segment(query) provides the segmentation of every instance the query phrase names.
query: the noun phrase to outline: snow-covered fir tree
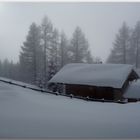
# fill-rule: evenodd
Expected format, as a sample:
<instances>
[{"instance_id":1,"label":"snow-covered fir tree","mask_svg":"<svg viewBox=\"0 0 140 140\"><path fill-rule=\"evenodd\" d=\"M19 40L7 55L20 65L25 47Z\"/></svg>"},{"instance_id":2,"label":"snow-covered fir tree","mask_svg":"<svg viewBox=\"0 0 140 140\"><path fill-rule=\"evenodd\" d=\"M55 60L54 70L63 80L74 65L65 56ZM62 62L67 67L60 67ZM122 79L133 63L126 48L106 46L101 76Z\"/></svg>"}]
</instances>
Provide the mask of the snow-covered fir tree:
<instances>
[{"instance_id":1,"label":"snow-covered fir tree","mask_svg":"<svg viewBox=\"0 0 140 140\"><path fill-rule=\"evenodd\" d=\"M48 73L48 67L49 63L48 65L49 61L48 63L49 50L48 52L51 43L53 30L53 26L51 22L47 16L45 16L42 21L41 28L42 41L43 51L43 68L44 66L43 71L43 84L45 88L46 86L46 84L49 78Z\"/></svg>"},{"instance_id":2,"label":"snow-covered fir tree","mask_svg":"<svg viewBox=\"0 0 140 140\"><path fill-rule=\"evenodd\" d=\"M54 74L58 71L58 67L60 67L60 63L58 58L59 58L58 54L59 40L59 34L57 29L54 29L52 33L52 35L50 45L48 49L48 80L52 78Z\"/></svg>"},{"instance_id":3,"label":"snow-covered fir tree","mask_svg":"<svg viewBox=\"0 0 140 140\"><path fill-rule=\"evenodd\" d=\"M21 76L22 74L21 78L23 79L23 81L29 82L33 84L36 84L38 78L39 66L39 62L38 62L40 54L41 47L40 43L41 41L41 37L40 28L34 23L32 23L29 30L28 34L26 38L26 41L24 42L22 48L21 46L20 59L20 66Z\"/></svg>"},{"instance_id":4,"label":"snow-covered fir tree","mask_svg":"<svg viewBox=\"0 0 140 140\"><path fill-rule=\"evenodd\" d=\"M116 38L112 49L109 57L108 58L107 62L112 63L120 63L124 64L128 63L128 62L127 58L130 45L130 32L129 28L126 24L125 22L124 22L117 35L116 34Z\"/></svg>"},{"instance_id":5,"label":"snow-covered fir tree","mask_svg":"<svg viewBox=\"0 0 140 140\"><path fill-rule=\"evenodd\" d=\"M72 62L76 63L85 62L83 63L88 63L89 58L89 56L91 61L92 58L90 56L91 56L89 50L89 45L87 39L86 40L85 36L80 27L76 27L75 32L74 30L73 36L71 40L70 48L71 58Z\"/></svg>"},{"instance_id":6,"label":"snow-covered fir tree","mask_svg":"<svg viewBox=\"0 0 140 140\"><path fill-rule=\"evenodd\" d=\"M131 40L131 49L130 53L132 53L128 56L132 59L134 59L131 61L135 61L132 63L135 64L136 68L140 67L140 22L139 20L136 24L136 25L132 33Z\"/></svg>"},{"instance_id":7,"label":"snow-covered fir tree","mask_svg":"<svg viewBox=\"0 0 140 140\"><path fill-rule=\"evenodd\" d=\"M58 53L59 53L60 69L61 68L66 64L69 63L68 60L68 49L69 45L68 40L65 33L63 31L60 36L60 44Z\"/></svg>"}]
</instances>

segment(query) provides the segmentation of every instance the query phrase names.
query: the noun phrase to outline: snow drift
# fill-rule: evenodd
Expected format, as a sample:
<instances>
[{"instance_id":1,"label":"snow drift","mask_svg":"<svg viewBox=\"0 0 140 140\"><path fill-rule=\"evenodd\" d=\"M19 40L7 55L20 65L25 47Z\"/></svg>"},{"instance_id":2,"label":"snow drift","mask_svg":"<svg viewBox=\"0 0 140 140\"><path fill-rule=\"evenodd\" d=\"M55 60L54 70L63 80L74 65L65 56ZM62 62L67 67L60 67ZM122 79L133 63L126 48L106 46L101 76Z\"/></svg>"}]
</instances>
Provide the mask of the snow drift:
<instances>
[{"instance_id":1,"label":"snow drift","mask_svg":"<svg viewBox=\"0 0 140 140\"><path fill-rule=\"evenodd\" d=\"M133 81L129 86L126 91L124 95L125 98L138 99L140 99L140 80L135 80L137 81Z\"/></svg>"},{"instance_id":2,"label":"snow drift","mask_svg":"<svg viewBox=\"0 0 140 140\"><path fill-rule=\"evenodd\" d=\"M125 104L107 103L103 103L86 101L75 99L71 99L67 97L59 96L48 94L43 94L39 92L24 88L1 82L0 83L0 138L140 138L140 110L139 112L140 104L138 103Z\"/></svg>"}]
</instances>

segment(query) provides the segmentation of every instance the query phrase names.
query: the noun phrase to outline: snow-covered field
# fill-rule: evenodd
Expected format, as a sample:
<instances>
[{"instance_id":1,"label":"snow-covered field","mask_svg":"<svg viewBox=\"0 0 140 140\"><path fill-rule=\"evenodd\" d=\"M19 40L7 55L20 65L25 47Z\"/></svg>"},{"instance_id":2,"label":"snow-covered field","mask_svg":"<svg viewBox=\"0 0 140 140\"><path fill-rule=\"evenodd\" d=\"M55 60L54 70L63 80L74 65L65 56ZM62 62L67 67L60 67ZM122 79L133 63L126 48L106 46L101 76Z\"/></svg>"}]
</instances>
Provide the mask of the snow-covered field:
<instances>
[{"instance_id":1,"label":"snow-covered field","mask_svg":"<svg viewBox=\"0 0 140 140\"><path fill-rule=\"evenodd\" d=\"M33 85L19 81L14 80L2 77L0 77L0 81L10 82L17 85L22 86L24 86L29 88L40 89L40 88L34 85Z\"/></svg>"},{"instance_id":2,"label":"snow-covered field","mask_svg":"<svg viewBox=\"0 0 140 140\"><path fill-rule=\"evenodd\" d=\"M1 82L0 83L0 138L8 137L9 138L21 137L24 138L39 138L43 137L52 138L110 138L140 138L140 102L134 103L123 104L111 103L102 103L98 102L86 101L78 99L71 99L67 97L53 95L45 93L37 92L32 90Z\"/></svg>"}]
</instances>

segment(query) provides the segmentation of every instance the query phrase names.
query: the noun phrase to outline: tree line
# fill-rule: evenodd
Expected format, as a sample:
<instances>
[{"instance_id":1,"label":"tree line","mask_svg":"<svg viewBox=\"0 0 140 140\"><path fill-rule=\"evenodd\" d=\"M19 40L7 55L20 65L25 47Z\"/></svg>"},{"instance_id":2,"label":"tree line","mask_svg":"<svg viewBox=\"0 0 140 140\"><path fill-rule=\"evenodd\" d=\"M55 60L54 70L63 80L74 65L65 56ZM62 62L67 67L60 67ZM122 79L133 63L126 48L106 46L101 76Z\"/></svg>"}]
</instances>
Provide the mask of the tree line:
<instances>
[{"instance_id":1,"label":"tree line","mask_svg":"<svg viewBox=\"0 0 140 140\"><path fill-rule=\"evenodd\" d=\"M119 30L119 31L116 35L115 42L114 40L113 47L107 60L107 63L116 63L127 64L131 64L135 66L136 68L140 68L140 21L138 21L135 26L136 27L131 28L124 22L122 26Z\"/></svg>"},{"instance_id":2,"label":"tree line","mask_svg":"<svg viewBox=\"0 0 140 140\"><path fill-rule=\"evenodd\" d=\"M58 71L65 65L69 63L101 63L101 59L96 57L92 56L90 48L88 41L85 36L85 35L80 27L76 27L72 35L71 39L68 39L64 32L59 32L54 26L49 18L45 16L42 21L40 25L38 25L34 22L30 25L29 30L25 39L21 47L21 50L19 56L19 60L16 64L6 58L4 61L0 61L0 76L22 81L40 86L46 87L48 80L51 79L54 74ZM135 26L136 27L131 28L124 22L122 26L116 35L110 54L107 59L106 63L112 63L131 64L135 66L136 68L140 68L140 21L138 21Z\"/></svg>"},{"instance_id":3,"label":"tree line","mask_svg":"<svg viewBox=\"0 0 140 140\"><path fill-rule=\"evenodd\" d=\"M93 58L88 41L85 36L85 35L80 27L76 27L76 28L73 33L71 39L68 39L65 33L64 32L60 32L55 28L50 19L46 16L42 19L41 25L38 25L34 22L30 25L28 33L25 40L22 45L19 57L19 62L16 64L12 63L14 62L10 62L6 59L4 62L0 62L0 66L1 76L11 78L17 80L23 81L29 83L42 86L45 88L49 79L66 64L71 63L97 63L101 60L97 58Z\"/></svg>"},{"instance_id":4,"label":"tree line","mask_svg":"<svg viewBox=\"0 0 140 140\"><path fill-rule=\"evenodd\" d=\"M3 60L5 61L0 61L0 76L3 77L17 80L21 80L19 78L19 63L15 63L17 64L13 63L13 61L9 61L8 59Z\"/></svg>"}]
</instances>

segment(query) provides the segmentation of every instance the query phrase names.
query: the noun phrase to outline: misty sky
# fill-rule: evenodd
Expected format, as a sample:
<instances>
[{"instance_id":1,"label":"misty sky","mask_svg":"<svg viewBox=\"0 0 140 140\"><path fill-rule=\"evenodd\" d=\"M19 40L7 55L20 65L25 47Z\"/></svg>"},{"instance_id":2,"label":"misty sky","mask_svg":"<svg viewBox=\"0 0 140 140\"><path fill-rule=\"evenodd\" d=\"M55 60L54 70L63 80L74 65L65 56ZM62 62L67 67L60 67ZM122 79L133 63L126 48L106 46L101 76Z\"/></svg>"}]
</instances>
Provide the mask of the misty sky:
<instances>
[{"instance_id":1,"label":"misty sky","mask_svg":"<svg viewBox=\"0 0 140 140\"><path fill-rule=\"evenodd\" d=\"M59 29L59 31L63 30L70 39L76 26L80 26L85 34L88 40L91 47L92 53L95 56L101 57L102 60L105 61L109 54L116 34L124 21L132 28L140 18L140 3L46 3L38 3L40 2L33 3L21 2L23 3L15 2L11 2L13 3L8 2L4 3L0 2L0 59L2 60L7 57L10 60L12 60L17 63L20 50L20 47L25 39L28 32L30 26L32 22L37 22L35 23L40 24L43 17L46 15L50 18L55 27Z\"/></svg>"}]
</instances>

